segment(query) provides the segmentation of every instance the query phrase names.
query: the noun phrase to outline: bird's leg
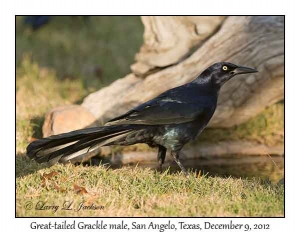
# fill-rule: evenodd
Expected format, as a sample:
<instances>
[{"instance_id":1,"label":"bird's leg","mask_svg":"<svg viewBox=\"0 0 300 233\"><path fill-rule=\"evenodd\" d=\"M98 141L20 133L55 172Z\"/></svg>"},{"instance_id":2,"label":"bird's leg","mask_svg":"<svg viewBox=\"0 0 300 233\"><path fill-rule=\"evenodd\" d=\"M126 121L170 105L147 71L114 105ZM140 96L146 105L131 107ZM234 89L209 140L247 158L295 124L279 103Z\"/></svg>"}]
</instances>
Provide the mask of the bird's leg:
<instances>
[{"instance_id":1,"label":"bird's leg","mask_svg":"<svg viewBox=\"0 0 300 233\"><path fill-rule=\"evenodd\" d=\"M173 157L178 166L179 166L186 177L188 177L188 173L187 171L182 164L179 159L179 155L180 151L171 151L171 154Z\"/></svg>"},{"instance_id":2,"label":"bird's leg","mask_svg":"<svg viewBox=\"0 0 300 233\"><path fill-rule=\"evenodd\" d=\"M159 151L158 149L158 156L157 154L158 161L160 165L160 171L162 174L162 164L164 163L166 154L166 148L160 145L158 147Z\"/></svg>"}]
</instances>

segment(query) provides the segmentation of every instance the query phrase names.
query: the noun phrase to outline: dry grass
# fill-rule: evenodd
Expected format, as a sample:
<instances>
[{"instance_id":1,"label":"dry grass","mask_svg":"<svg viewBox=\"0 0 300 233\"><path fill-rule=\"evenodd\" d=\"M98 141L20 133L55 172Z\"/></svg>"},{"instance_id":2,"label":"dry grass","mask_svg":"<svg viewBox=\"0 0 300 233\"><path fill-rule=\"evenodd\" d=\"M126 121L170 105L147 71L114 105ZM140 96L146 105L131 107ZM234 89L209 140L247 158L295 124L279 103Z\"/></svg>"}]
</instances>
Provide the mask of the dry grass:
<instances>
[{"instance_id":1,"label":"dry grass","mask_svg":"<svg viewBox=\"0 0 300 233\"><path fill-rule=\"evenodd\" d=\"M42 137L41 130L41 126L44 119L44 114L52 108L61 105L73 103L86 93L80 80L57 80L55 71L47 68L41 68L38 64L31 61L30 57L25 55L17 69L17 81L16 85L17 91L16 95L17 139L17 153L23 153L31 137Z\"/></svg>"},{"instance_id":2,"label":"dry grass","mask_svg":"<svg viewBox=\"0 0 300 233\"><path fill-rule=\"evenodd\" d=\"M17 216L24 216L283 216L283 186L271 185L256 179L246 179L209 177L201 176L192 176L188 179L179 173L171 174L167 171L163 174L147 169L124 167L116 170L108 169L102 166L96 167L88 167L69 165L56 165L52 168L48 168L17 178ZM49 206L60 206L56 212L51 209L38 210L41 202ZM97 210L78 210L81 202L86 206L99 206ZM73 184L86 188L87 193L77 194ZM43 182L43 174L49 174L54 171L58 174ZM71 210L61 210L65 202L73 202ZM32 209L26 209L28 202L32 203Z\"/></svg>"}]
</instances>

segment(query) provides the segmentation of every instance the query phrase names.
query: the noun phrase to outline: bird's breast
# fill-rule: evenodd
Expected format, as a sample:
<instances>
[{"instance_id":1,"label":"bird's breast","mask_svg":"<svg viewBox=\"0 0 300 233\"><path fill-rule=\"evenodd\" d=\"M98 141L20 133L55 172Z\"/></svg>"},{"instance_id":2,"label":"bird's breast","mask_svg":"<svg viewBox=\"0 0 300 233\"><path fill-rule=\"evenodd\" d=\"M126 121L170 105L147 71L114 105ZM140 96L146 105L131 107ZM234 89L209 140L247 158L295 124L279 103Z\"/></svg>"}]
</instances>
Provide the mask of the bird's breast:
<instances>
[{"instance_id":1,"label":"bird's breast","mask_svg":"<svg viewBox=\"0 0 300 233\"><path fill-rule=\"evenodd\" d=\"M175 124L162 126L161 131L160 129L161 134L158 135L153 138L153 141L157 144L164 146L172 150L175 150L184 146L185 144L194 139L202 132L211 118L214 112L214 109L211 109L211 111L205 111L207 112L197 119L193 121L185 123L179 124Z\"/></svg>"},{"instance_id":2,"label":"bird's breast","mask_svg":"<svg viewBox=\"0 0 300 233\"><path fill-rule=\"evenodd\" d=\"M197 136L199 129L200 128L193 127L193 125L189 123L183 123L185 124L171 125L164 126L164 129L161 135L156 135L153 139L156 143L172 150L176 150L176 149L180 148L188 142Z\"/></svg>"}]
</instances>

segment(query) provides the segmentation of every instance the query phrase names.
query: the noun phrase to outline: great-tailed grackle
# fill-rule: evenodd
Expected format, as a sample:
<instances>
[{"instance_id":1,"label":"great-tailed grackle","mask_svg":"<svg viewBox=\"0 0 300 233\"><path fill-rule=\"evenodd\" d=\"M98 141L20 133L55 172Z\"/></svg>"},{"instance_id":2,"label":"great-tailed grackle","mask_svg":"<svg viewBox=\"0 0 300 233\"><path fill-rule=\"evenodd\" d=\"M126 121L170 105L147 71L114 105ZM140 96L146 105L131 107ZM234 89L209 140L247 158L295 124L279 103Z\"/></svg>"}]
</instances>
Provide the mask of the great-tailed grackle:
<instances>
[{"instance_id":1,"label":"great-tailed grackle","mask_svg":"<svg viewBox=\"0 0 300 233\"><path fill-rule=\"evenodd\" d=\"M183 146L202 132L213 115L217 105L217 101L220 89L223 84L234 76L240 74L257 72L255 69L239 66L226 62L220 62L211 66L204 71L193 81L184 85L171 89L129 111L124 114L109 121L105 126L78 130L67 133L52 136L32 142L27 148L27 155L40 163L45 162L52 164L59 162L64 163L84 154L91 152L100 146L119 145L125 146L140 143L145 143L152 147L158 147L158 159L161 167L164 162L167 149L171 150L171 154L176 162L186 176L188 174L179 159L179 154Z\"/></svg>"}]
</instances>

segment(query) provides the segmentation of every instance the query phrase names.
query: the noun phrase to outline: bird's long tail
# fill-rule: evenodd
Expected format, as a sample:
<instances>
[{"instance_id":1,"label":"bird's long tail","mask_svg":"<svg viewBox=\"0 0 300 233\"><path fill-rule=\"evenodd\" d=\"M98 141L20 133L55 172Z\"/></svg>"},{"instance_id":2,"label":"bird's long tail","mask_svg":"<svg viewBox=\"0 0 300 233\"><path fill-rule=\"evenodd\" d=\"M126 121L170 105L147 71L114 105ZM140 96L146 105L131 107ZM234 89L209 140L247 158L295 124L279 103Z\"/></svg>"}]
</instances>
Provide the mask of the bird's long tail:
<instances>
[{"instance_id":1,"label":"bird's long tail","mask_svg":"<svg viewBox=\"0 0 300 233\"><path fill-rule=\"evenodd\" d=\"M93 156L97 153L99 146L102 146L118 144L128 145L136 143L135 137L137 134L142 135L140 134L146 130L142 126L136 125L116 125L112 126L107 126L83 129L74 131L67 133L52 136L34 141L27 146L27 156L35 160L40 163L48 162L52 165L58 162L65 163L69 161L74 162L82 161Z\"/></svg>"}]
</instances>

